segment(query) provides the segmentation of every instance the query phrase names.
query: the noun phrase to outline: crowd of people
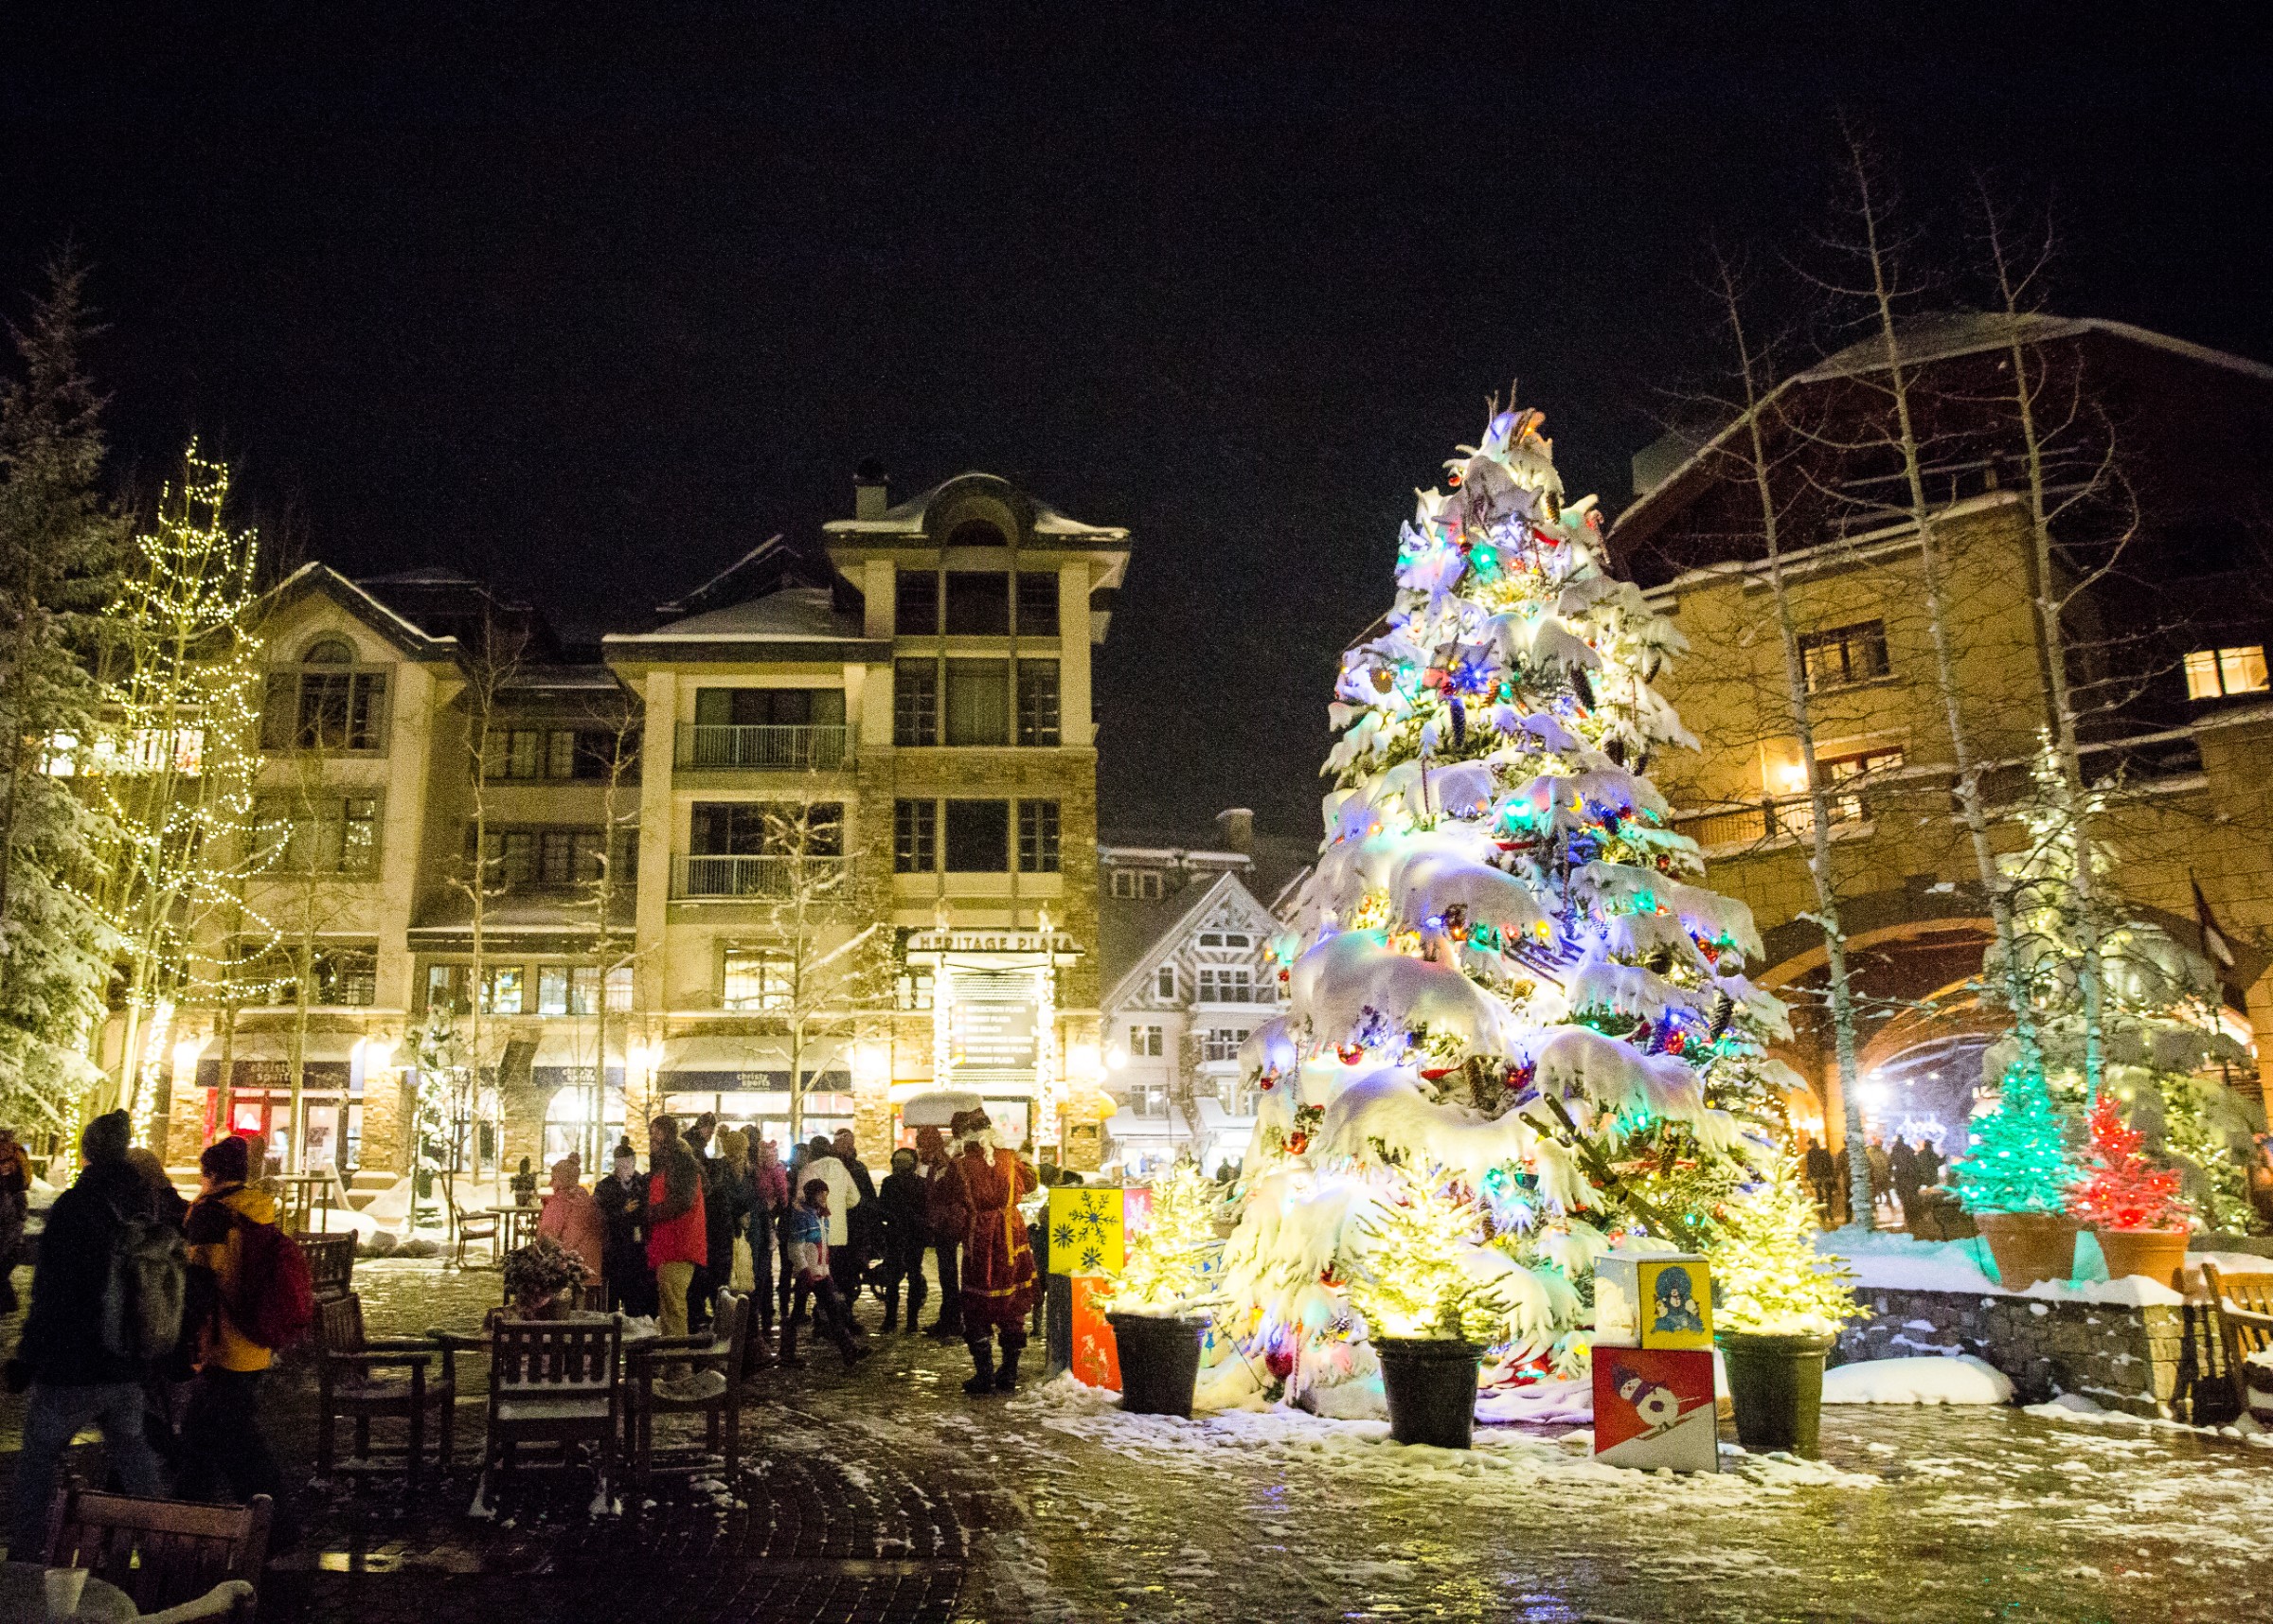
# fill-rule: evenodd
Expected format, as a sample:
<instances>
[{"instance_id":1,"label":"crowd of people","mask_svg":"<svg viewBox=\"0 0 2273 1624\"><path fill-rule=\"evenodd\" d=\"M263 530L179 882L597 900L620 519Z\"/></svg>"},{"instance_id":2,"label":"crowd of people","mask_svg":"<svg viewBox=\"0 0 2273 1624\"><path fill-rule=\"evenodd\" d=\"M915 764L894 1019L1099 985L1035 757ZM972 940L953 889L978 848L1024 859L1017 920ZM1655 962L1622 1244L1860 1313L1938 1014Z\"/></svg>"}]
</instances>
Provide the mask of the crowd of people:
<instances>
[{"instance_id":1,"label":"crowd of people","mask_svg":"<svg viewBox=\"0 0 2273 1624\"><path fill-rule=\"evenodd\" d=\"M712 1323L718 1293L743 1278L759 1317L749 1339L752 1364L802 1365L799 1344L807 1328L855 1364L873 1351L868 1333L852 1311L866 1289L885 1304L880 1331L965 1340L975 1360L970 1393L1012 1390L1040 1285L1033 1243L1016 1205L1038 1186L1036 1169L996 1139L984 1111L967 1111L895 1151L880 1187L847 1129L796 1147L786 1162L758 1130L723 1126L707 1112L682 1125L668 1114L650 1119L645 1169L629 1138L615 1146L609 1171L585 1190L574 1157L556 1163L537 1228L581 1258L613 1311L656 1316L666 1336L698 1333ZM926 1259L939 1278L940 1305L928 1327L921 1324L930 1294Z\"/></svg>"},{"instance_id":2,"label":"crowd of people","mask_svg":"<svg viewBox=\"0 0 2273 1624\"><path fill-rule=\"evenodd\" d=\"M1881 1133L1869 1134L1865 1150L1867 1175L1873 1205L1898 1207L1905 1229L1914 1228L1921 1190L1939 1184L1946 1163L1935 1143L1922 1134L1915 1146L1897 1135L1889 1149ZM1802 1170L1826 1228L1852 1222L1852 1160L1845 1145L1835 1154L1819 1140L1808 1142L1802 1156Z\"/></svg>"},{"instance_id":3,"label":"crowd of people","mask_svg":"<svg viewBox=\"0 0 2273 1624\"><path fill-rule=\"evenodd\" d=\"M798 1146L786 1163L758 1131L659 1115L650 1121L645 1169L628 1138L615 1147L609 1170L587 1188L574 1156L554 1164L536 1229L579 1259L613 1312L657 1317L664 1336L696 1333L713 1323L720 1292L740 1285L753 1307L750 1365L800 1365L799 1334L809 1326L850 1365L869 1357L874 1344L853 1309L866 1290L885 1304L880 1331L964 1340L974 1361L969 1394L1012 1391L1041 1284L1034 1241L1017 1205L1041 1178L1030 1162L997 1142L985 1113L969 1110L896 1151L880 1187L847 1131ZM49 1208L35 1267L28 1315L5 1380L27 1396L9 1551L38 1550L63 1453L82 1429L102 1435L110 1481L126 1493L207 1500L273 1497L276 1544L294 1538L288 1496L260 1419L263 1375L313 1310L304 1302L295 1327L277 1249L298 1254L280 1230L259 1136L225 1136L202 1151L198 1200L186 1203L152 1152L132 1147L125 1113L98 1115L81 1135L81 1172ZM21 1147L0 1131L0 1259L13 1259L21 1239L31 1169ZM9 1269L0 1269L0 1313L18 1312ZM938 1310L926 1326L927 1259L940 1284Z\"/></svg>"},{"instance_id":4,"label":"crowd of people","mask_svg":"<svg viewBox=\"0 0 2273 1624\"><path fill-rule=\"evenodd\" d=\"M282 1476L262 1427L260 1392L281 1332L308 1310L304 1263L295 1280L276 1260L297 1251L277 1226L277 1203L257 1182L265 1148L246 1136L219 1139L201 1154L199 1197L193 1204L179 1196L153 1152L131 1147L128 1115L115 1111L94 1118L81 1134L81 1171L49 1208L40 1243L27 1318L4 1375L9 1391L27 1394L22 1444L11 1491L10 1556L41 1552L47 1508L63 1453L81 1429L100 1432L110 1479L126 1493L207 1501L270 1495L276 1504L275 1542L290 1544L295 1531ZM13 1262L29 1172L11 1135L0 1135L0 1258ZM17 1312L12 1290L0 1298L0 1312Z\"/></svg>"}]
</instances>

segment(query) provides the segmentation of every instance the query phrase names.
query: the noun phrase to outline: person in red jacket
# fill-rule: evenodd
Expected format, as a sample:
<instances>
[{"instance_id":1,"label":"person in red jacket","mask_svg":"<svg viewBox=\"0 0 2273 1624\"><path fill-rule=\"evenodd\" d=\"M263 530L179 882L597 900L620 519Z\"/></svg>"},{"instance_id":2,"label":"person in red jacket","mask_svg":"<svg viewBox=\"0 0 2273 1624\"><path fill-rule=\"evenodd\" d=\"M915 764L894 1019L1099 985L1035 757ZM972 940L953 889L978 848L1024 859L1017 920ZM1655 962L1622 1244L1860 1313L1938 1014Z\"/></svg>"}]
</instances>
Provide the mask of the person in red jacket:
<instances>
[{"instance_id":1,"label":"person in red jacket","mask_svg":"<svg viewBox=\"0 0 2273 1624\"><path fill-rule=\"evenodd\" d=\"M661 1334L668 1337L688 1335L688 1294L696 1269L707 1265L708 1255L707 1225L700 1170L670 1115L659 1115L651 1121L648 1258L657 1282Z\"/></svg>"},{"instance_id":2,"label":"person in red jacket","mask_svg":"<svg viewBox=\"0 0 2273 1624\"><path fill-rule=\"evenodd\" d=\"M961 1326L975 1369L964 1391L975 1396L1015 1389L1019 1359L1027 1340L1026 1323L1037 1292L1037 1266L1017 1202L1037 1187L1037 1175L1011 1151L997 1145L984 1111L958 1112L950 1123L957 1144L933 1211L956 1214L962 1220ZM993 1343L998 1336L1003 1354L999 1373L994 1365Z\"/></svg>"}]
</instances>

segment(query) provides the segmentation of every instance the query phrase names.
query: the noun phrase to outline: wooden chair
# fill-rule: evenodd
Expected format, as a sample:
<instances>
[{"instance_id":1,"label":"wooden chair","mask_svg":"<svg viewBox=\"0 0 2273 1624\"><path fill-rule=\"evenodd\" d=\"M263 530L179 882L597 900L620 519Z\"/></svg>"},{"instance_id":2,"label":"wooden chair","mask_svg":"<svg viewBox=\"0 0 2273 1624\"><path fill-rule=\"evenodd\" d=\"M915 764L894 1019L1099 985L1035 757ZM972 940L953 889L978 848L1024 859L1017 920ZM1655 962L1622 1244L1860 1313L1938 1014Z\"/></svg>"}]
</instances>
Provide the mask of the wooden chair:
<instances>
[{"instance_id":1,"label":"wooden chair","mask_svg":"<svg viewBox=\"0 0 2273 1624\"><path fill-rule=\"evenodd\" d=\"M631 1455L635 1514L643 1507L653 1468L653 1424L656 1415L701 1413L705 1418L707 1453L723 1455L725 1476L730 1488L738 1469L742 1379L755 1312L749 1296L721 1291L709 1334L648 1340L629 1344L626 1353L627 1453ZM722 1381L717 1390L701 1382L699 1391L677 1391L656 1385L663 1369L685 1365L690 1378L714 1368Z\"/></svg>"},{"instance_id":2,"label":"wooden chair","mask_svg":"<svg viewBox=\"0 0 2273 1624\"><path fill-rule=\"evenodd\" d=\"M510 1471L517 1450L525 1445L559 1444L565 1463L570 1445L583 1442L594 1450L596 1514L611 1508L616 1450L622 1427L622 1319L614 1315L607 1320L497 1321L490 1330L491 1364L483 1467L472 1511L475 1516L492 1515L488 1496L492 1473Z\"/></svg>"},{"instance_id":3,"label":"wooden chair","mask_svg":"<svg viewBox=\"0 0 2273 1624\"><path fill-rule=\"evenodd\" d=\"M369 1426L376 1418L406 1420L409 1437L403 1457L407 1492L418 1492L424 1448L424 1427L429 1410L438 1416L438 1465L445 1472L454 1461L455 1347L432 1338L370 1340L366 1336L359 1295L351 1293L317 1304L316 1334L319 1395L317 1476L329 1478L335 1470L335 1437L338 1419L349 1419L354 1422L354 1451L344 1470L358 1473L389 1469L372 1456ZM428 1367L438 1354L442 1367L438 1381L429 1380ZM381 1375L397 1369L402 1375Z\"/></svg>"},{"instance_id":4,"label":"wooden chair","mask_svg":"<svg viewBox=\"0 0 2273 1624\"><path fill-rule=\"evenodd\" d=\"M295 1238L309 1265L313 1294L319 1303L349 1295L351 1291L356 1237L350 1235L301 1235Z\"/></svg>"},{"instance_id":5,"label":"wooden chair","mask_svg":"<svg viewBox=\"0 0 2273 1624\"><path fill-rule=\"evenodd\" d=\"M492 1266L502 1266L502 1251L498 1216L492 1213L470 1211L452 1203L456 1222L455 1266L464 1269L466 1248L471 1241L488 1241L492 1252Z\"/></svg>"},{"instance_id":6,"label":"wooden chair","mask_svg":"<svg viewBox=\"0 0 2273 1624\"><path fill-rule=\"evenodd\" d=\"M203 1597L218 1585L236 1579L257 1587L265 1562L272 1513L271 1498L262 1494L244 1507L211 1506L90 1492L75 1482L57 1493L49 1510L46 1564L81 1567L125 1593L142 1614L157 1612ZM254 1615L253 1600L245 1597L229 1616L248 1624Z\"/></svg>"},{"instance_id":7,"label":"wooden chair","mask_svg":"<svg viewBox=\"0 0 2273 1624\"><path fill-rule=\"evenodd\" d=\"M2248 1413L2246 1358L2273 1347L2273 1272L2225 1276L2215 1265L2205 1261L2200 1265L2206 1291L2216 1315L2222 1356L2239 1415Z\"/></svg>"}]
</instances>

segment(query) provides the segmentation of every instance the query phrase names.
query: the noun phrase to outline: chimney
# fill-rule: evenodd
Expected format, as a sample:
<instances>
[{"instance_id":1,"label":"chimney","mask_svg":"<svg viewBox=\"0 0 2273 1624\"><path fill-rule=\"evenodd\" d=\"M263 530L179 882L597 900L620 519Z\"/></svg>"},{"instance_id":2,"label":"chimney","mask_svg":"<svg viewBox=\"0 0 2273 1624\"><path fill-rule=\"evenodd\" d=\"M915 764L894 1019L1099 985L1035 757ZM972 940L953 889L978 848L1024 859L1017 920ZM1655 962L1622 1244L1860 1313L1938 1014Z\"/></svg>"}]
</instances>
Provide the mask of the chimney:
<instances>
[{"instance_id":1,"label":"chimney","mask_svg":"<svg viewBox=\"0 0 2273 1624\"><path fill-rule=\"evenodd\" d=\"M889 505L887 475L883 462L872 457L861 461L855 472L855 518L865 520L882 518Z\"/></svg>"},{"instance_id":2,"label":"chimney","mask_svg":"<svg viewBox=\"0 0 2273 1624\"><path fill-rule=\"evenodd\" d=\"M1253 812L1245 808L1230 808L1218 812L1215 819L1224 849L1244 854L1251 852L1253 830Z\"/></svg>"}]
</instances>

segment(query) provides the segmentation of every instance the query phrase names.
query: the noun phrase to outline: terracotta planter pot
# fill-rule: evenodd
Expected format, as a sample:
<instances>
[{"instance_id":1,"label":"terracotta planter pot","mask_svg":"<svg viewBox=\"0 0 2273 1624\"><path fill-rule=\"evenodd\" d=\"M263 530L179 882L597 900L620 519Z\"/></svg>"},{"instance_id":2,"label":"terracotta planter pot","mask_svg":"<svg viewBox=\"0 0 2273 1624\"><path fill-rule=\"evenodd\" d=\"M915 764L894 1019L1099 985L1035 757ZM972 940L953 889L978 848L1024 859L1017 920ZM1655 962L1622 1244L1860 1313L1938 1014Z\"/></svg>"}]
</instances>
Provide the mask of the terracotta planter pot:
<instances>
[{"instance_id":1,"label":"terracotta planter pot","mask_svg":"<svg viewBox=\"0 0 2273 1624\"><path fill-rule=\"evenodd\" d=\"M2178 1277L2184 1267L2190 1234L2184 1230L2119 1230L2096 1228L2094 1232L2105 1260L2109 1279L2113 1280L2135 1275L2144 1276L2158 1284L2184 1291Z\"/></svg>"},{"instance_id":2,"label":"terracotta planter pot","mask_svg":"<svg viewBox=\"0 0 2273 1624\"><path fill-rule=\"evenodd\" d=\"M2072 1275L2075 1239L2080 1226L2073 1219L2058 1214L1980 1212L1975 1216L1982 1238L1987 1241L1996 1266L2000 1284L2008 1291L2019 1292L2042 1281L2066 1282Z\"/></svg>"}]
</instances>

